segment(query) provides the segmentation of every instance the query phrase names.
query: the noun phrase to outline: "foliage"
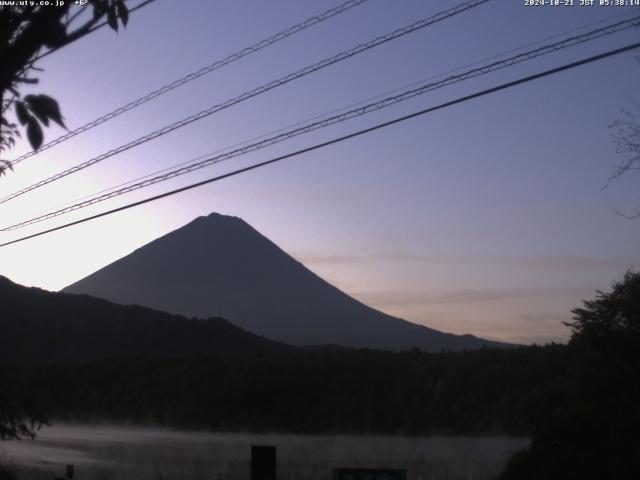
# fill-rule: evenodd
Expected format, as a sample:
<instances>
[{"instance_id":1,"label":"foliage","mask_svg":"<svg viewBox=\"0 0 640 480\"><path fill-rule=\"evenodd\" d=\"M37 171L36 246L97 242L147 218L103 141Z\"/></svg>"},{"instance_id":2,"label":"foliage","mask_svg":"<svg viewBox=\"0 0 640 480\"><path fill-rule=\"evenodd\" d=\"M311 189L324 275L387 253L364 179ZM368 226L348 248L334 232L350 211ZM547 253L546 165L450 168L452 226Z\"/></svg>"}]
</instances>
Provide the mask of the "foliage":
<instances>
[{"instance_id":1,"label":"foliage","mask_svg":"<svg viewBox=\"0 0 640 480\"><path fill-rule=\"evenodd\" d=\"M142 356L105 359L86 362L60 362L5 368L13 386L28 395L54 419L73 421L108 421L227 431L336 432L403 434L427 434L434 433L467 434L508 433L525 435L551 411L558 407L554 400L561 390L567 347L556 345L501 350L491 349L453 353L393 352L329 348L303 349L286 353L255 354L239 357L202 355L174 357Z\"/></svg>"},{"instance_id":2,"label":"foliage","mask_svg":"<svg viewBox=\"0 0 640 480\"><path fill-rule=\"evenodd\" d=\"M42 355L43 346L22 341L22 352L5 347L0 373L10 387L31 399L56 420L81 421L103 420L194 429L295 432L417 434L497 434L532 435L531 448L515 455L503 474L502 479L640 478L640 356L639 325L640 273L629 272L607 293L600 292L574 311L570 344L427 354L418 350L396 352L330 347L300 348L271 348L260 342L243 351L244 337L227 337L221 323L190 320L139 307L120 306L86 296L58 294L16 286L5 280L0 289L0 302L5 306L4 333L13 336L19 327L23 339L47 325L66 336L45 332L49 351L75 349L78 355ZM190 351L159 349L132 356L146 337L153 345L192 344L194 338L203 338L203 344L214 345L216 336L206 332L219 332L221 341L231 348ZM119 334L114 338L105 324Z\"/></svg>"},{"instance_id":3,"label":"foliage","mask_svg":"<svg viewBox=\"0 0 640 480\"><path fill-rule=\"evenodd\" d=\"M293 349L279 342L273 342L243 330L220 318L202 319L191 319L138 306L125 306L88 296L57 293L17 285L0 276L0 304L2 308L2 334L0 338L0 362L39 362L55 360L89 360L99 358L137 354L170 355L209 354L242 355Z\"/></svg>"},{"instance_id":4,"label":"foliage","mask_svg":"<svg viewBox=\"0 0 640 480\"><path fill-rule=\"evenodd\" d=\"M59 105L55 99L43 94L32 94L21 97L21 86L39 83L33 72L42 71L35 66L38 59L75 41L94 30L106 16L108 25L114 30L118 30L118 20L126 26L129 15L125 0L88 0L85 5L71 14L70 9L74 2L68 1L55 6L45 5L41 2L18 2L14 5L0 5L0 114L0 153L11 149L21 135L20 128L24 129L34 151L42 145L44 138L42 126L48 127L51 120L66 129ZM25 400L12 395L0 385L0 439L32 437L39 426L45 421L43 416ZM9 161L0 159L0 177L14 168ZM6 115L13 109L20 126ZM88 14L88 7L92 7L92 12Z\"/></svg>"},{"instance_id":5,"label":"foliage","mask_svg":"<svg viewBox=\"0 0 640 480\"><path fill-rule=\"evenodd\" d=\"M568 350L571 360L562 392L561 409L549 412L545 420L534 430L531 448L514 456L501 480L520 479L589 479L593 478L640 479L640 273L627 272L622 281L614 283L609 293L597 292L595 299L585 301L583 307L573 310L575 320L569 324L573 332Z\"/></svg>"},{"instance_id":6,"label":"foliage","mask_svg":"<svg viewBox=\"0 0 640 480\"><path fill-rule=\"evenodd\" d=\"M120 21L125 27L128 21L129 13L124 0L88 0L84 6L71 13L72 2L68 1L56 6L44 5L39 2L20 2L16 5L0 5L0 57L2 61L0 68L0 152L8 150L15 145L16 139L20 137L20 126L23 128L33 149L37 150L42 145L44 137L42 126L49 127L49 120L65 127L60 108L56 100L44 94L21 96L20 92L21 86L37 84L39 79L34 76L35 71L42 71L34 65L40 58L73 42L92 32L104 18L113 30L118 31ZM19 125L8 120L7 113L13 108ZM6 172L10 166L7 161L0 161L0 175Z\"/></svg>"},{"instance_id":7,"label":"foliage","mask_svg":"<svg viewBox=\"0 0 640 480\"><path fill-rule=\"evenodd\" d=\"M33 438L36 432L42 425L47 423L42 414L26 400L15 396L8 391L0 391L0 440L28 438Z\"/></svg>"},{"instance_id":8,"label":"foliage","mask_svg":"<svg viewBox=\"0 0 640 480\"><path fill-rule=\"evenodd\" d=\"M572 311L574 315L574 321L566 324L572 329L572 342L584 341L591 342L616 342L623 338L632 338L635 343L640 337L640 273L629 271L624 276L623 280L614 283L611 292L605 293L597 291L595 300L584 300L584 308L577 308Z\"/></svg>"},{"instance_id":9,"label":"foliage","mask_svg":"<svg viewBox=\"0 0 640 480\"><path fill-rule=\"evenodd\" d=\"M623 110L621 117L619 118L608 127L613 130L612 138L616 146L616 153L620 155L622 159L614 170L613 174L609 177L608 184L623 176L637 174L640 169L640 118L636 115L640 114L640 105L634 98L629 97L636 111L628 110ZM615 209L614 212L626 218L631 219L640 218L640 211L633 214L625 214Z\"/></svg>"},{"instance_id":10,"label":"foliage","mask_svg":"<svg viewBox=\"0 0 640 480\"><path fill-rule=\"evenodd\" d=\"M414 433L443 432L477 433L496 432L527 433L554 406L552 400L560 389L567 360L564 346L477 350L461 353L427 354L417 349L400 353L340 348L293 348L247 333L221 319L189 319L140 307L119 305L84 295L63 294L22 287L0 277L0 304L4 305L0 341L0 373L12 388L40 406L50 418L83 420L102 419L183 427L237 430L396 432Z\"/></svg>"},{"instance_id":11,"label":"foliage","mask_svg":"<svg viewBox=\"0 0 640 480\"><path fill-rule=\"evenodd\" d=\"M624 110L621 117L609 126L615 131L612 136L617 148L617 153L622 155L623 159L615 170L610 180L615 179L630 172L640 171L640 119L637 118L635 113L629 110ZM640 105L634 101L636 107L640 113Z\"/></svg>"}]
</instances>

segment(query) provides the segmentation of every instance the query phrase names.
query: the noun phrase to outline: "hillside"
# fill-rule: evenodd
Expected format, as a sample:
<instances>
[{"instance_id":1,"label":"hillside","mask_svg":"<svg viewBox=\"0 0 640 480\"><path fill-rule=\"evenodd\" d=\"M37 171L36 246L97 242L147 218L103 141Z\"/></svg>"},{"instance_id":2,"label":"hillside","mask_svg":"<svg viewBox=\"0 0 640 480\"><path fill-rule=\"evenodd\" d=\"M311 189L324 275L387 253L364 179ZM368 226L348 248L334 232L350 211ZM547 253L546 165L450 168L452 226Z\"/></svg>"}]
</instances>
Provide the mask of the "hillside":
<instances>
[{"instance_id":1,"label":"hillside","mask_svg":"<svg viewBox=\"0 0 640 480\"><path fill-rule=\"evenodd\" d=\"M505 345L468 335L453 335L393 317L361 303L319 277L239 218L215 214L200 218L140 248L128 255L64 289L67 293L85 293L123 304L136 304L190 317L220 316L243 328L262 336L295 345L313 345L328 344L398 350L416 347L429 351L470 349Z\"/></svg>"},{"instance_id":2,"label":"hillside","mask_svg":"<svg viewBox=\"0 0 640 480\"><path fill-rule=\"evenodd\" d=\"M191 319L137 306L124 306L85 295L69 295L20 286L0 275L0 362L28 362L97 359L101 358L145 354L169 356L204 354L215 355L245 355L286 351L292 349L286 345L270 341L243 330L220 318Z\"/></svg>"}]
</instances>

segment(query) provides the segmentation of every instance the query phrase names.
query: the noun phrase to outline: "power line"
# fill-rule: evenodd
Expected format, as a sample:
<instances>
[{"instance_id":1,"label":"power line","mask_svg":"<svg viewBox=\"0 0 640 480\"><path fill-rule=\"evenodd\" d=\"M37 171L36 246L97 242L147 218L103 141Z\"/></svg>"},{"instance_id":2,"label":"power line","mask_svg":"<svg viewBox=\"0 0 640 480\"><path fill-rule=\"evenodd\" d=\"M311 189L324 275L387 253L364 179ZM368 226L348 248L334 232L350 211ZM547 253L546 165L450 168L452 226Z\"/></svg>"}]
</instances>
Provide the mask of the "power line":
<instances>
[{"instance_id":1,"label":"power line","mask_svg":"<svg viewBox=\"0 0 640 480\"><path fill-rule=\"evenodd\" d=\"M86 194L58 205L54 208L58 209L104 193L109 192L182 166L193 163L213 155L234 149L302 125L306 123L326 117L366 103L425 83L483 63L538 45L551 40L620 18L630 16L629 11L621 14L614 15L556 34L544 38L476 61L408 84L371 96L362 99L339 108L334 109L262 134L220 149L200 155L196 157L143 175L93 193Z\"/></svg>"},{"instance_id":2,"label":"power line","mask_svg":"<svg viewBox=\"0 0 640 480\"><path fill-rule=\"evenodd\" d=\"M89 167L106 159L154 139L244 101L344 60L418 30L490 1L491 0L471 0L429 17L420 20L414 23L335 55L331 57L263 85L257 88L190 116L109 151L64 171L56 174L0 199L0 204L5 203L19 196Z\"/></svg>"},{"instance_id":3,"label":"power line","mask_svg":"<svg viewBox=\"0 0 640 480\"><path fill-rule=\"evenodd\" d=\"M554 68L509 82L462 97L400 117L321 143L287 154L221 175L142 200L94 215L1 244L0 248L50 233L106 216L177 194L186 191L227 178L272 164L290 158L322 148L420 116L458 104L548 76L601 60L616 55L639 48L640 42L623 47Z\"/></svg>"},{"instance_id":4,"label":"power line","mask_svg":"<svg viewBox=\"0 0 640 480\"><path fill-rule=\"evenodd\" d=\"M388 107L434 90L518 64L566 48L622 31L640 24L640 16L632 18L551 44L473 69L457 75L450 76L440 81L424 84L418 87L364 106L323 119L221 154L208 158L196 163L192 161L190 165L175 169L163 174L103 194L97 193L91 198L0 229L0 231L12 231L90 206L136 190L156 184L272 145L299 135L332 125Z\"/></svg>"},{"instance_id":5,"label":"power line","mask_svg":"<svg viewBox=\"0 0 640 480\"><path fill-rule=\"evenodd\" d=\"M261 50L282 40L364 3L369 0L349 0L341 5L309 18L302 22L230 55L223 59L219 60L186 75L147 94L69 132L43 145L36 151L31 151L22 155L11 161L13 166L24 160L102 124L126 112L145 104L151 100L171 91L213 71L230 64L244 57ZM95 26L95 30L105 25L106 21L99 26ZM155 0L148 0L136 8ZM55 51L51 49L47 54ZM37 60L45 55L41 55Z\"/></svg>"}]
</instances>

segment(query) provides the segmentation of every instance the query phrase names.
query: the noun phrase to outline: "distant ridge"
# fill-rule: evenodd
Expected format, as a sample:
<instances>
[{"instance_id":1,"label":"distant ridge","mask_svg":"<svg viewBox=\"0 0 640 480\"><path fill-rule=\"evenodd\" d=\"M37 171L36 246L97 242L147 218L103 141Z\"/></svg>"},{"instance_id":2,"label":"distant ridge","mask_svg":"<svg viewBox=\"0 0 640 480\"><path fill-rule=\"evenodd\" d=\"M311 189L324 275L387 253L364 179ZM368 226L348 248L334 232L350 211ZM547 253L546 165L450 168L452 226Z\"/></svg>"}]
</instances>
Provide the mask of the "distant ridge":
<instances>
[{"instance_id":1,"label":"distant ridge","mask_svg":"<svg viewBox=\"0 0 640 480\"><path fill-rule=\"evenodd\" d=\"M398 350L416 347L429 351L473 349L485 346L508 346L469 335L455 335L442 332L387 315L361 303L323 280L239 218L213 213L206 217L199 217L185 226L151 242L128 255L64 289L68 293L85 293L123 304L136 304L190 317L220 316L243 328L262 336L295 345L311 345L328 344Z\"/></svg>"},{"instance_id":2,"label":"distant ridge","mask_svg":"<svg viewBox=\"0 0 640 480\"><path fill-rule=\"evenodd\" d=\"M220 318L200 319L190 319L138 306L124 306L85 295L70 295L21 286L0 275L0 361L24 363L59 361L83 361L111 357L124 357L132 355L182 356L199 354L229 356L250 355L261 353L275 353L294 351L293 347L268 340L243 330Z\"/></svg>"}]
</instances>

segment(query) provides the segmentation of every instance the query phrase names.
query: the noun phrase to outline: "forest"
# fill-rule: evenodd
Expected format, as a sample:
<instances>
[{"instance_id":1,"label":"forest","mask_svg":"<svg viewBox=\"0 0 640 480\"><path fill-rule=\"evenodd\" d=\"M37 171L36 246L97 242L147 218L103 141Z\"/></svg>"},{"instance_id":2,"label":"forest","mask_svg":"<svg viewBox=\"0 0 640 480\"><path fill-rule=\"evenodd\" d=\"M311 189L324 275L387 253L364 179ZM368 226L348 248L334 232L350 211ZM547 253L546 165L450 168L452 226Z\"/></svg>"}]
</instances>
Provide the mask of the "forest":
<instances>
[{"instance_id":1,"label":"forest","mask_svg":"<svg viewBox=\"0 0 640 480\"><path fill-rule=\"evenodd\" d=\"M9 367L4 365L2 375L14 389L20 391L54 419L81 422L100 420L186 428L232 431L339 432L424 434L435 433L502 433L525 434L555 408L573 359L570 351L563 345L502 350L488 349L458 353L429 354L415 350L397 353L371 350L348 350L329 347L287 354L266 354L235 358L220 356L159 357L141 356L108 359L77 363L52 363Z\"/></svg>"},{"instance_id":2,"label":"forest","mask_svg":"<svg viewBox=\"0 0 640 480\"><path fill-rule=\"evenodd\" d=\"M426 353L416 348L401 352L343 348L335 346L252 350L238 356L219 353L163 354L124 354L107 358L2 362L0 373L5 388L29 400L51 421L88 422L115 422L199 430L306 433L377 433L411 435L449 434L464 435L518 435L531 437L531 447L513 457L502 478L637 478L640 471L640 327L640 274L630 272L607 293L600 293L573 311L574 321L567 324L573 334L569 343L501 349L489 348L458 352Z\"/></svg>"}]
</instances>

